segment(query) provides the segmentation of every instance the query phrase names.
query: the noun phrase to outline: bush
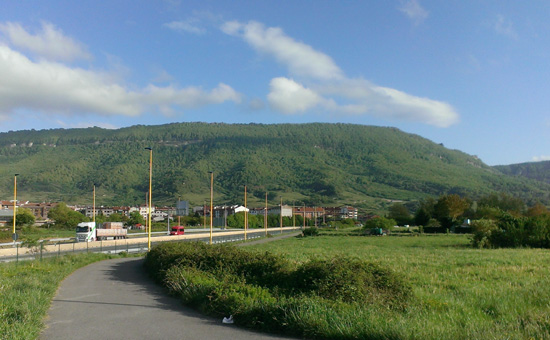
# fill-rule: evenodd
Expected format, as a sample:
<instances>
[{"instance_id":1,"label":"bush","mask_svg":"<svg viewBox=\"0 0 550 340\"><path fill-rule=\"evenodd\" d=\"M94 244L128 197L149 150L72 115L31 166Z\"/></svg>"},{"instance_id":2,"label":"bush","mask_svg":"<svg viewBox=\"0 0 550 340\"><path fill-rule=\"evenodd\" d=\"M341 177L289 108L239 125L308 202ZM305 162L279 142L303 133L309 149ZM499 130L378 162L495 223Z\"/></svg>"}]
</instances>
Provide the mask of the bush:
<instances>
[{"instance_id":1,"label":"bush","mask_svg":"<svg viewBox=\"0 0 550 340\"><path fill-rule=\"evenodd\" d=\"M394 273L373 263L348 258L324 259L313 259L296 267L282 257L267 253L248 252L230 245L210 246L203 243L167 243L155 247L146 255L145 266L154 278L161 282L165 282L169 276L172 283L174 275L180 275L181 280L185 286L185 274L207 273L207 278L215 278L221 281L240 282L272 289L284 294L303 293L314 293L324 298L348 302L370 300L380 297L385 299L402 298L408 295L409 287ZM185 271L177 271L174 267L183 268Z\"/></svg>"},{"instance_id":2,"label":"bush","mask_svg":"<svg viewBox=\"0 0 550 340\"><path fill-rule=\"evenodd\" d=\"M292 273L289 281L292 285L292 289L307 293L314 293L324 298L337 301L352 302L389 302L393 304L397 302L406 300L410 293L410 287L399 277L391 271L376 264L349 258L336 258L332 259L312 260L301 265L297 270Z\"/></svg>"},{"instance_id":3,"label":"bush","mask_svg":"<svg viewBox=\"0 0 550 340\"><path fill-rule=\"evenodd\" d=\"M388 230L394 226L396 225L396 224L395 220L386 218L384 217L376 217L366 221L365 225L365 229L370 229L379 228Z\"/></svg>"},{"instance_id":4,"label":"bush","mask_svg":"<svg viewBox=\"0 0 550 340\"><path fill-rule=\"evenodd\" d=\"M495 221L486 219L479 219L481 220L476 220L472 222L471 226L473 233L471 240L472 246L479 248L491 248L491 243L492 233L497 230L497 226Z\"/></svg>"},{"instance_id":5,"label":"bush","mask_svg":"<svg viewBox=\"0 0 550 340\"><path fill-rule=\"evenodd\" d=\"M228 245L212 246L199 242L184 242L180 243L171 243L163 244L153 248L146 256L145 265L148 270L157 281L162 281L167 270L174 266L189 267L220 276L229 274L243 277L249 283L263 285L273 285L275 280L279 278L287 270L290 264L280 256L275 256L269 253L250 253L236 247Z\"/></svg>"},{"instance_id":6,"label":"bush","mask_svg":"<svg viewBox=\"0 0 550 340\"><path fill-rule=\"evenodd\" d=\"M311 338L350 338L341 334L348 331L332 324L335 319L347 325L349 317L354 316L360 306L368 305L370 309L385 310L389 308L403 310L410 296L410 286L399 276L387 269L375 264L350 258L314 259L298 265L291 263L282 257L267 253L250 252L228 245L212 246L201 243L166 243L154 247L146 256L145 265L150 274L169 289L172 294L180 298L185 304L216 317L233 315L236 324L267 331ZM373 334L369 332L355 334L352 338L368 338Z\"/></svg>"},{"instance_id":7,"label":"bush","mask_svg":"<svg viewBox=\"0 0 550 340\"><path fill-rule=\"evenodd\" d=\"M319 229L315 227L307 227L309 228L305 228L302 233L304 237L309 236L318 236L319 234Z\"/></svg>"},{"instance_id":8,"label":"bush","mask_svg":"<svg viewBox=\"0 0 550 340\"><path fill-rule=\"evenodd\" d=\"M550 217L546 215L542 215L530 217L517 217L504 213L499 217L497 221L487 220L482 220L474 221L472 226L474 233L472 239L472 246L483 248L508 247L525 247L550 248Z\"/></svg>"}]
</instances>

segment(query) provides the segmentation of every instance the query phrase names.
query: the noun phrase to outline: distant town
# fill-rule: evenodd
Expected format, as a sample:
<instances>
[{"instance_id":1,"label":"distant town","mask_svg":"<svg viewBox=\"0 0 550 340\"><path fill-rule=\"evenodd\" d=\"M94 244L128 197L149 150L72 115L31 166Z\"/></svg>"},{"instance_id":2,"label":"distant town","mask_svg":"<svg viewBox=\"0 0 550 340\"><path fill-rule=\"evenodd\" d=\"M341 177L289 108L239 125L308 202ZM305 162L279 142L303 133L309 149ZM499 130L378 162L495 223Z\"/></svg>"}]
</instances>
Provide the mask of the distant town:
<instances>
[{"instance_id":1,"label":"distant town","mask_svg":"<svg viewBox=\"0 0 550 340\"><path fill-rule=\"evenodd\" d=\"M242 212L246 212L251 215L274 215L284 217L300 216L320 224L324 224L331 220L358 219L358 209L351 206L325 207L291 206L282 204L274 206L255 208L249 208L242 205L231 205L213 206L213 226L218 227L227 226L227 217ZM210 216L210 205L190 207L189 202L179 200L175 206L151 207L151 219L155 222L167 221L179 217L192 215L206 217ZM129 217L131 213L138 212L145 220L148 216L148 205L130 206L101 206L97 207L76 205L68 205L68 207L90 218L101 215L108 217L114 214ZM27 201L16 201L15 207L29 210L35 216L35 225L42 225L50 222L48 215L49 211L60 203L49 202L45 203L34 203ZM6 225L13 217L14 200L9 201L0 201L0 225Z\"/></svg>"}]
</instances>

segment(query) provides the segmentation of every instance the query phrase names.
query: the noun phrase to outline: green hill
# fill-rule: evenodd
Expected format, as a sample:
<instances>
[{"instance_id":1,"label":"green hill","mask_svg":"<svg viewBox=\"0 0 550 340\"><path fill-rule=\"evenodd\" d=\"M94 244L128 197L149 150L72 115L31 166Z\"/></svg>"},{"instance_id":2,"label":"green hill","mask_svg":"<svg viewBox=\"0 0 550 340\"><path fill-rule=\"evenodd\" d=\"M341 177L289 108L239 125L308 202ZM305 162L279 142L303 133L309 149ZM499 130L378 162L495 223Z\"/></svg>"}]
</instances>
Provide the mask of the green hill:
<instances>
[{"instance_id":1,"label":"green hill","mask_svg":"<svg viewBox=\"0 0 550 340\"><path fill-rule=\"evenodd\" d=\"M515 164L509 165L499 166L495 166L495 168L505 174L513 176L522 177L528 178L547 183L550 183L550 161L544 161L540 162L535 162Z\"/></svg>"},{"instance_id":2,"label":"green hill","mask_svg":"<svg viewBox=\"0 0 550 340\"><path fill-rule=\"evenodd\" d=\"M13 175L18 172L18 198L35 201L49 200L91 204L93 184L97 189L97 205L143 204L148 188L148 171L149 153L144 147L153 147L153 204L172 204L179 196L197 205L209 200L210 179L208 171L214 171L215 203L242 203L245 184L249 189L249 201L258 204L264 200L266 190L271 202L304 202L308 204L353 204L357 206L375 208L390 200L411 200L448 193L457 193L475 197L494 191L502 191L530 201L548 202L550 185L503 174L474 157L459 151L447 149L424 138L392 128L342 124L288 124L272 125L250 124L246 125L232 124L180 123L158 126L136 126L114 130L97 128L18 131L0 134L0 188L3 199L11 199L13 192Z\"/></svg>"}]
</instances>

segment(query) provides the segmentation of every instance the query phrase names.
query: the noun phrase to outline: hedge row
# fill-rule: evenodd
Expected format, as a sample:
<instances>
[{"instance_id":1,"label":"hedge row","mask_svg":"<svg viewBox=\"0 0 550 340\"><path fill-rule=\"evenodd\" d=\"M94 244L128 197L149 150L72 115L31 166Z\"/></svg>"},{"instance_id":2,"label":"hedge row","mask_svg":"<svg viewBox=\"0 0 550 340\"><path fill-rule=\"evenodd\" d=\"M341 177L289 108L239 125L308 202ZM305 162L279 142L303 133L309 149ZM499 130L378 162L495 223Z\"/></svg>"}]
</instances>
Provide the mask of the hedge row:
<instances>
[{"instance_id":1,"label":"hedge row","mask_svg":"<svg viewBox=\"0 0 550 340\"><path fill-rule=\"evenodd\" d=\"M301 336L346 338L346 336L334 334L327 320L325 327L318 324L336 311L357 310L357 306L371 305L376 308L403 310L410 296L410 286L399 276L376 264L349 258L325 259L313 259L304 263L297 264L270 253L251 252L228 245L212 246L201 243L170 243L154 247L146 256L145 265L150 274L186 304L211 315L220 316L233 315L237 324L258 329Z\"/></svg>"},{"instance_id":2,"label":"hedge row","mask_svg":"<svg viewBox=\"0 0 550 340\"><path fill-rule=\"evenodd\" d=\"M544 248L550 248L550 215L543 215L531 217L518 217L504 213L496 220L490 220L482 219L473 222L473 230L472 243L475 247L484 248L494 248L503 247L512 248L521 247Z\"/></svg>"}]
</instances>

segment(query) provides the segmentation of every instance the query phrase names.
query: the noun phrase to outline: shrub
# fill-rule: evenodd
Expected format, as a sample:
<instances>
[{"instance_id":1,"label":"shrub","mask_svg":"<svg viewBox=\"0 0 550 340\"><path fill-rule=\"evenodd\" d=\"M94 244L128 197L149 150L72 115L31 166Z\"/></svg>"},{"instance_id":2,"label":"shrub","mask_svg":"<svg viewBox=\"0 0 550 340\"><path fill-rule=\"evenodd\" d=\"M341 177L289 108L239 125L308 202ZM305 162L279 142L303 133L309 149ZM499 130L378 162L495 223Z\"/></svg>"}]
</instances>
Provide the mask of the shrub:
<instances>
[{"instance_id":1,"label":"shrub","mask_svg":"<svg viewBox=\"0 0 550 340\"><path fill-rule=\"evenodd\" d=\"M478 247L484 248L505 247L527 247L550 248L550 218L546 215L542 215L530 217L517 217L504 213L496 221L488 220L482 220L474 221L473 226L474 233L472 239L472 245Z\"/></svg>"},{"instance_id":2,"label":"shrub","mask_svg":"<svg viewBox=\"0 0 550 340\"><path fill-rule=\"evenodd\" d=\"M479 248L489 248L492 246L491 241L492 233L497 230L497 226L495 221L486 219L474 220L471 225L473 233L471 240L472 246Z\"/></svg>"},{"instance_id":3,"label":"shrub","mask_svg":"<svg viewBox=\"0 0 550 340\"><path fill-rule=\"evenodd\" d=\"M233 246L212 246L201 243L167 243L154 247L146 256L145 265L151 275L164 284L172 294L178 297L187 305L217 317L233 315L236 324L275 333L282 333L311 338L323 337L336 338L349 338L346 327L340 327L349 324L349 317L355 316L359 306L369 305L369 309L386 310L390 308L405 308L411 289L400 276L376 264L349 258L338 258L327 260L314 259L299 265L292 264L283 257L267 253L249 252ZM373 335L371 330L354 329L352 338L364 338ZM336 320L340 325L333 325Z\"/></svg>"},{"instance_id":4,"label":"shrub","mask_svg":"<svg viewBox=\"0 0 550 340\"><path fill-rule=\"evenodd\" d=\"M384 302L392 306L405 301L409 295L410 287L398 276L389 270L373 263L347 258L339 258L327 260L313 259L300 265L296 268L281 256L265 253L248 252L233 246L210 246L200 243L173 243L156 246L147 254L145 264L151 275L179 294L185 302L201 308L203 301L196 296L218 296L216 292L226 289L228 285L244 294L258 296L266 293L261 289L268 289L277 295L312 294L330 300L348 302ZM261 290L253 294L240 285L254 286ZM217 313L218 307L211 310Z\"/></svg>"},{"instance_id":5,"label":"shrub","mask_svg":"<svg viewBox=\"0 0 550 340\"><path fill-rule=\"evenodd\" d=\"M284 258L267 253L259 253L247 252L239 248L230 245L212 246L199 242L166 243L155 247L147 255L145 261L146 268L156 280L162 281L167 270L173 266L191 267L222 277L229 274L241 277L249 283L268 286L273 284L287 271L290 264Z\"/></svg>"},{"instance_id":6,"label":"shrub","mask_svg":"<svg viewBox=\"0 0 550 340\"><path fill-rule=\"evenodd\" d=\"M377 228L388 229L388 230L392 227L396 225L396 224L395 220L386 218L384 217L376 217L366 221L365 226L366 229L372 229Z\"/></svg>"},{"instance_id":7,"label":"shrub","mask_svg":"<svg viewBox=\"0 0 550 340\"><path fill-rule=\"evenodd\" d=\"M291 274L291 280L292 288L301 292L310 292L331 300L350 302L378 302L385 301L393 304L399 301L405 301L410 294L410 287L398 276L389 270L376 264L349 258L336 258L334 259L311 260L303 264Z\"/></svg>"},{"instance_id":8,"label":"shrub","mask_svg":"<svg viewBox=\"0 0 550 340\"><path fill-rule=\"evenodd\" d=\"M302 233L304 237L311 236L318 236L319 234L319 229L315 227L307 227L309 228L305 228Z\"/></svg>"}]
</instances>

